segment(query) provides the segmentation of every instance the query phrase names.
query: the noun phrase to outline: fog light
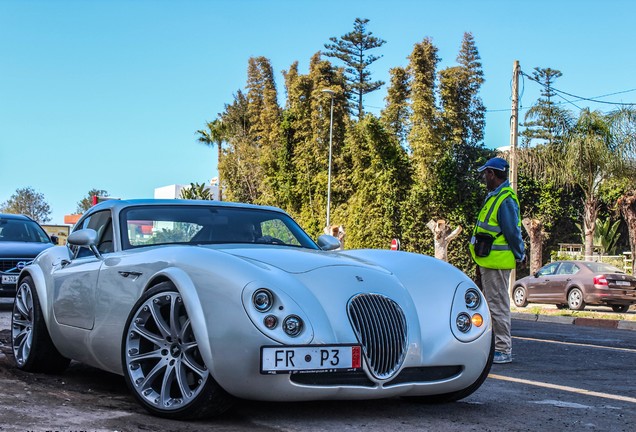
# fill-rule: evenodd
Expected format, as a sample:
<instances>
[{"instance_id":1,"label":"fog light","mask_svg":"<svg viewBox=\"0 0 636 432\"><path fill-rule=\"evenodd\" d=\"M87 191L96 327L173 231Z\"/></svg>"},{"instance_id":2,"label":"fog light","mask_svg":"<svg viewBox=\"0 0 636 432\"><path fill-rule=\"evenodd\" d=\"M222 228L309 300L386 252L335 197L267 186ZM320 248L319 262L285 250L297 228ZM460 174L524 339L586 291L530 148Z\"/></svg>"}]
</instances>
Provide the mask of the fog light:
<instances>
[{"instance_id":1,"label":"fog light","mask_svg":"<svg viewBox=\"0 0 636 432\"><path fill-rule=\"evenodd\" d=\"M273 297L270 291L263 289L258 289L253 295L253 303L256 309L260 312L265 312L269 310L272 306L273 302Z\"/></svg>"},{"instance_id":2,"label":"fog light","mask_svg":"<svg viewBox=\"0 0 636 432\"><path fill-rule=\"evenodd\" d=\"M465 296L465 302L466 306L470 309L475 309L479 306L481 301L480 297L478 293L475 289L470 289L466 291Z\"/></svg>"},{"instance_id":3,"label":"fog light","mask_svg":"<svg viewBox=\"0 0 636 432\"><path fill-rule=\"evenodd\" d=\"M456 323L457 327L461 332L465 333L469 331L472 325L470 316L466 313L461 313L457 316Z\"/></svg>"},{"instance_id":4,"label":"fog light","mask_svg":"<svg viewBox=\"0 0 636 432\"><path fill-rule=\"evenodd\" d=\"M277 318L273 315L267 315L264 319L264 325L270 330L275 328L277 324Z\"/></svg>"},{"instance_id":5,"label":"fog light","mask_svg":"<svg viewBox=\"0 0 636 432\"><path fill-rule=\"evenodd\" d=\"M479 314L478 313L473 315L471 320L473 325L477 327L481 327L483 323L483 317Z\"/></svg>"},{"instance_id":6,"label":"fog light","mask_svg":"<svg viewBox=\"0 0 636 432\"><path fill-rule=\"evenodd\" d=\"M303 322L299 317L294 315L289 315L291 316L286 317L283 323L283 329L286 334L293 337L297 336L301 333L303 326Z\"/></svg>"}]
</instances>

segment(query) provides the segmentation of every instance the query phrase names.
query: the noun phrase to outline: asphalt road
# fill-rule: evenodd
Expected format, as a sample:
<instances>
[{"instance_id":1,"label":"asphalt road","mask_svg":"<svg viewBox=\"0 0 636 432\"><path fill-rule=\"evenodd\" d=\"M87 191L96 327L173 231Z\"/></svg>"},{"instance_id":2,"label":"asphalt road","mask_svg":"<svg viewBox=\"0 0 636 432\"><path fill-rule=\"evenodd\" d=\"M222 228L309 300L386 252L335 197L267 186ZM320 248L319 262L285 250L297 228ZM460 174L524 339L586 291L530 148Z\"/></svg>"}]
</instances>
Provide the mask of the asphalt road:
<instances>
[{"instance_id":1,"label":"asphalt road","mask_svg":"<svg viewBox=\"0 0 636 432\"><path fill-rule=\"evenodd\" d=\"M192 431L206 429L225 431L430 431L632 431L636 422L636 331L513 320L513 364L494 365L490 376L478 391L463 401L442 405L423 405L399 399L357 402L329 401L305 403L266 403L243 401L222 417L201 422L176 422L159 419L146 414L129 395L122 378L75 363L61 376L48 376L23 373L14 368L7 341L10 315L8 302L0 299L0 350L0 431L125 431L148 430Z\"/></svg>"}]
</instances>

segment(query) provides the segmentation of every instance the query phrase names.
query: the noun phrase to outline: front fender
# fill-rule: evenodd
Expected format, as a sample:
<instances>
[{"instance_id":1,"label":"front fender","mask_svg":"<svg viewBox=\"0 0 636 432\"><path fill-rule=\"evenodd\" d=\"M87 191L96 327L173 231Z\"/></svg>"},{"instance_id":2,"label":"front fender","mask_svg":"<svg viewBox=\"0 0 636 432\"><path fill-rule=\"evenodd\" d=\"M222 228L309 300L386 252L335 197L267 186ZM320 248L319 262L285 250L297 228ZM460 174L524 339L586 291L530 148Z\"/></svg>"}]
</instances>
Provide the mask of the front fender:
<instances>
[{"instance_id":1,"label":"front fender","mask_svg":"<svg viewBox=\"0 0 636 432\"><path fill-rule=\"evenodd\" d=\"M209 370L213 370L214 363L211 346L204 313L199 295L194 283L188 274L184 271L175 267L170 267L162 270L153 276L150 280L148 288L152 287L157 279L168 279L174 284L181 295L187 312L190 319L194 334L196 339L203 359Z\"/></svg>"}]
</instances>

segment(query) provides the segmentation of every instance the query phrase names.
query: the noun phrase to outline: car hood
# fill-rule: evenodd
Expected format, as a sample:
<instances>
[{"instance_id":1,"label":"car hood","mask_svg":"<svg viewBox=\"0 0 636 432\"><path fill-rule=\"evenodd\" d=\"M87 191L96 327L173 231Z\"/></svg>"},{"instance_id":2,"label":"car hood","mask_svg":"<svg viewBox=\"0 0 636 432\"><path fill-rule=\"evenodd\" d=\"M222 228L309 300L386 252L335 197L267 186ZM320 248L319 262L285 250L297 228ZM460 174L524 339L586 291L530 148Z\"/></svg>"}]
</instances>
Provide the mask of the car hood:
<instances>
[{"instance_id":1,"label":"car hood","mask_svg":"<svg viewBox=\"0 0 636 432\"><path fill-rule=\"evenodd\" d=\"M275 267L289 273L306 273L320 268L336 266L351 266L360 267L377 270L390 274L391 272L373 262L350 256L346 254L335 251L326 252L324 251L307 249L275 246L276 247L266 247L252 248L242 247L234 249L225 249L224 252L249 261L254 261L271 266Z\"/></svg>"},{"instance_id":2,"label":"car hood","mask_svg":"<svg viewBox=\"0 0 636 432\"><path fill-rule=\"evenodd\" d=\"M0 242L0 258L34 258L42 251L55 245L51 243L21 242L14 242L10 241L8 242Z\"/></svg>"}]
</instances>

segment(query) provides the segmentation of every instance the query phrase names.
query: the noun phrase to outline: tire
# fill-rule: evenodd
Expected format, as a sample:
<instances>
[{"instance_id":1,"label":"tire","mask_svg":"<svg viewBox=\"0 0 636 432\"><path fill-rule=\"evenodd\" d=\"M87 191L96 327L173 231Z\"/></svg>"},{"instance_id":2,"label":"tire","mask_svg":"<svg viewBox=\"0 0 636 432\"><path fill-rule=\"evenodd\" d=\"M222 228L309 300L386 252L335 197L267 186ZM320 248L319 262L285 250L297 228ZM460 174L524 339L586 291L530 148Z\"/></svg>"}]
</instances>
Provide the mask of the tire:
<instances>
[{"instance_id":1,"label":"tire","mask_svg":"<svg viewBox=\"0 0 636 432\"><path fill-rule=\"evenodd\" d=\"M70 360L62 356L52 342L44 319L35 285L31 277L27 276L19 282L14 302L11 326L12 330L11 334L13 353L16 364L19 369L30 372L38 372L55 374L63 372L69 366Z\"/></svg>"},{"instance_id":2,"label":"tire","mask_svg":"<svg viewBox=\"0 0 636 432\"><path fill-rule=\"evenodd\" d=\"M574 310L583 310L586 305L584 300L582 291L579 288L575 287L569 291L567 299L568 301L568 305L569 309Z\"/></svg>"},{"instance_id":3,"label":"tire","mask_svg":"<svg viewBox=\"0 0 636 432\"><path fill-rule=\"evenodd\" d=\"M153 414L161 417L173 419L193 419L214 416L222 413L231 407L234 399L220 387L210 374L200 354L191 323L179 292L171 282L162 282L142 295L133 308L127 320L122 340L122 362L125 381L133 394L143 407Z\"/></svg>"},{"instance_id":4,"label":"tire","mask_svg":"<svg viewBox=\"0 0 636 432\"><path fill-rule=\"evenodd\" d=\"M492 367L495 349L495 343L494 330L491 333L491 343L489 356L486 364L481 374L474 383L464 389L453 392L438 395L416 396L411 396L403 397L403 399L419 403L434 404L440 404L454 402L467 397L476 391L483 383L487 377Z\"/></svg>"},{"instance_id":5,"label":"tire","mask_svg":"<svg viewBox=\"0 0 636 432\"><path fill-rule=\"evenodd\" d=\"M526 307L528 304L526 289L524 287L520 286L516 286L513 290L513 294L512 296L515 306L520 307Z\"/></svg>"},{"instance_id":6,"label":"tire","mask_svg":"<svg viewBox=\"0 0 636 432\"><path fill-rule=\"evenodd\" d=\"M628 303L627 305L621 304L619 305L615 304L610 306L614 312L620 313L624 313L628 311L630 307L630 306Z\"/></svg>"},{"instance_id":7,"label":"tire","mask_svg":"<svg viewBox=\"0 0 636 432\"><path fill-rule=\"evenodd\" d=\"M556 308L559 310L562 310L567 308L567 305L565 304L556 304Z\"/></svg>"}]
</instances>

